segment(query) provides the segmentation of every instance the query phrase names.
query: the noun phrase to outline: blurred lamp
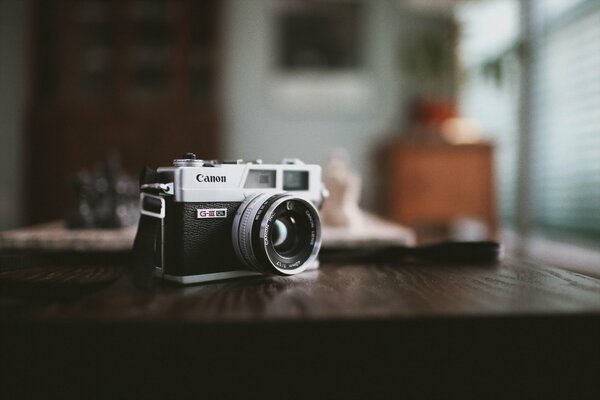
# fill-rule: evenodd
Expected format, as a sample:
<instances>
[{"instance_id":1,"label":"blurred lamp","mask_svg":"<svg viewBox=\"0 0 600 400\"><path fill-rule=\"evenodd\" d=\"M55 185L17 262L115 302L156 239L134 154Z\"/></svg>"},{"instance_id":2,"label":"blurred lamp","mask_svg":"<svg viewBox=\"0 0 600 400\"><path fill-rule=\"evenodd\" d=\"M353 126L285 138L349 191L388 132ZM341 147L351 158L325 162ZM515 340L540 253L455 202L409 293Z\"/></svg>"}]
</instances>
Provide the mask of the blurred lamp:
<instances>
[{"instance_id":1,"label":"blurred lamp","mask_svg":"<svg viewBox=\"0 0 600 400\"><path fill-rule=\"evenodd\" d=\"M449 118L442 123L441 128L442 137L449 143L454 144L466 144L477 143L481 141L481 129L476 120L465 118Z\"/></svg>"}]
</instances>

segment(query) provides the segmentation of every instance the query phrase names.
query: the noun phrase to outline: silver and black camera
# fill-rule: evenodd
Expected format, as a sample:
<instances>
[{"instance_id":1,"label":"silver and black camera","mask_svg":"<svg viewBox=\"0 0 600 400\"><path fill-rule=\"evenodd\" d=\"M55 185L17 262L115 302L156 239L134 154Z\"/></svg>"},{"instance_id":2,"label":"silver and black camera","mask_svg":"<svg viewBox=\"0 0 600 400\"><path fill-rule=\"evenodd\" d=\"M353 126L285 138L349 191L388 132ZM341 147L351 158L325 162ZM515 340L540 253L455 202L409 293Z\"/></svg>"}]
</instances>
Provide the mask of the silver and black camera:
<instances>
[{"instance_id":1,"label":"silver and black camera","mask_svg":"<svg viewBox=\"0 0 600 400\"><path fill-rule=\"evenodd\" d=\"M143 236L143 224L157 227L153 232L152 258L156 275L170 281L185 284L261 274L292 275L318 267L317 257L321 243L321 225L317 209L322 199L323 188L320 166L305 164L298 160L285 160L280 164L263 164L259 161L245 162L241 160L219 162L196 159L195 154L187 153L184 158L174 160L173 166L157 168L141 180L141 219L137 237Z\"/></svg>"}]
</instances>

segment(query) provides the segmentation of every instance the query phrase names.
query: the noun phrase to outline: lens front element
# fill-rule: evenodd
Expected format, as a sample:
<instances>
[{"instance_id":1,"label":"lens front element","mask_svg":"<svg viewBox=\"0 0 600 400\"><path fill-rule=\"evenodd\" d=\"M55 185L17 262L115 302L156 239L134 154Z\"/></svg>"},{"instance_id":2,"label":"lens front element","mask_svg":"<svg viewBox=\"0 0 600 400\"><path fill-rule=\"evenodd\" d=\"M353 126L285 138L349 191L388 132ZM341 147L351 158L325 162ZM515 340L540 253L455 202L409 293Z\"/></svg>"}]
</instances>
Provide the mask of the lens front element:
<instances>
[{"instance_id":1,"label":"lens front element","mask_svg":"<svg viewBox=\"0 0 600 400\"><path fill-rule=\"evenodd\" d=\"M280 248L284 247L283 244L288 242L288 232L289 220L284 222L284 219L277 219L275 222L274 228L272 231L272 236L271 240L276 249L280 249ZM295 222L292 217L290 217L292 225Z\"/></svg>"},{"instance_id":2,"label":"lens front element","mask_svg":"<svg viewBox=\"0 0 600 400\"><path fill-rule=\"evenodd\" d=\"M235 218L232 232L234 249L242 262L249 268L259 272L286 275L296 274L304 270L316 260L321 241L321 231L318 213L311 203L303 199L287 194L257 193L246 199L239 208Z\"/></svg>"}]
</instances>

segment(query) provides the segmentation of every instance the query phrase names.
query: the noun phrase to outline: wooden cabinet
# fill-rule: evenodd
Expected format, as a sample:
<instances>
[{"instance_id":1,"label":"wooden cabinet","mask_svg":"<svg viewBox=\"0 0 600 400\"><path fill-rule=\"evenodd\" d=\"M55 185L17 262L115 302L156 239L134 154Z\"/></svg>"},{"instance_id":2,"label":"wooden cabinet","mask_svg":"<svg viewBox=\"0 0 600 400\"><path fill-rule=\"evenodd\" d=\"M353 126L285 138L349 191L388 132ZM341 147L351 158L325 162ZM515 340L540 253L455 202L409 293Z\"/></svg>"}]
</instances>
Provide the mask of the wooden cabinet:
<instances>
[{"instance_id":1,"label":"wooden cabinet","mask_svg":"<svg viewBox=\"0 0 600 400\"><path fill-rule=\"evenodd\" d=\"M36 0L32 5L31 88L27 123L26 166L27 181L25 214L29 223L63 217L71 199L70 179L81 168L91 169L112 151L118 152L126 170L135 176L144 165L159 166L188 151L196 152L200 158L219 158L221 124L219 98L221 1L215 0L124 0L116 1L94 0Z\"/></svg>"},{"instance_id":2,"label":"wooden cabinet","mask_svg":"<svg viewBox=\"0 0 600 400\"><path fill-rule=\"evenodd\" d=\"M497 230L493 166L493 146L489 143L461 145L412 143L399 141L388 147L382 159L383 163L380 168L383 178L380 189L384 212L393 220L416 228L417 232L432 229L442 232L459 218L475 219L485 223L492 234Z\"/></svg>"}]
</instances>

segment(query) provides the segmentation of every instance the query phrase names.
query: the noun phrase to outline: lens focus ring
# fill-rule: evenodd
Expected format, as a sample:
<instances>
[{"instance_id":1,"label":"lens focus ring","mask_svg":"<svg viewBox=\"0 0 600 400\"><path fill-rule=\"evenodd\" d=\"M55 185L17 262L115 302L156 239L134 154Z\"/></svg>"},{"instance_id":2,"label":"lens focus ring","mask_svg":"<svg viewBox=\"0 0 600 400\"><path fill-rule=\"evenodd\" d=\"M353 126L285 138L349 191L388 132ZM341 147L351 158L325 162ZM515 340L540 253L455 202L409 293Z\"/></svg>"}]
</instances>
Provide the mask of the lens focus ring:
<instances>
[{"instance_id":1,"label":"lens focus ring","mask_svg":"<svg viewBox=\"0 0 600 400\"><path fill-rule=\"evenodd\" d=\"M246 199L239 208L234 221L232 236L234 249L238 257L248 268L259 272L283 275L289 275L301 272L315 261L320 245L321 237L319 214L311 203L303 199L285 193L279 194L257 193ZM286 232L285 245L278 241L282 223L290 227Z\"/></svg>"},{"instance_id":2,"label":"lens focus ring","mask_svg":"<svg viewBox=\"0 0 600 400\"><path fill-rule=\"evenodd\" d=\"M260 206L256 204L262 204L269 196L263 193L250 197L248 203L244 202L240 207L240 212L236 216L236 221L239 214L240 220L237 235L237 240L238 244L236 247L236 233L234 228L234 248L238 254L238 258L249 268L259 272L256 268L258 261L255 256L252 247L252 239L251 235L253 223ZM235 229L236 224L234 224Z\"/></svg>"}]
</instances>

